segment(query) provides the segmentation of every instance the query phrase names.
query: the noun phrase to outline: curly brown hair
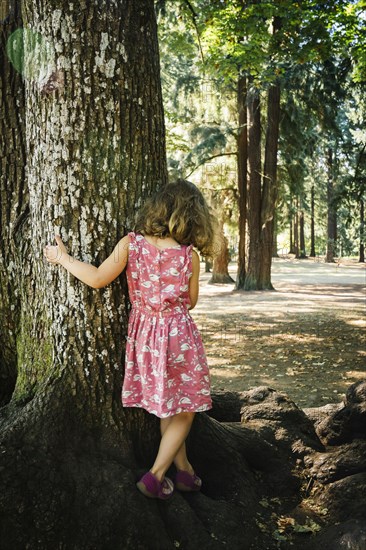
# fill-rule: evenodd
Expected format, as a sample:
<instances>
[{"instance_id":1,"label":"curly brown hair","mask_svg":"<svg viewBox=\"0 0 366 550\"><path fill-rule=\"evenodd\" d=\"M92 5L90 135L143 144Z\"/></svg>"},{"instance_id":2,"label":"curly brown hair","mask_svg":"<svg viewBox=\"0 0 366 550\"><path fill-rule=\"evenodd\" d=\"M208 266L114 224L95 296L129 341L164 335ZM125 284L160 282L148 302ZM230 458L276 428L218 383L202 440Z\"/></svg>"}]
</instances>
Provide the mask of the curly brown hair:
<instances>
[{"instance_id":1,"label":"curly brown hair","mask_svg":"<svg viewBox=\"0 0 366 550\"><path fill-rule=\"evenodd\" d=\"M217 219L200 190L192 183L183 179L179 179L162 187L148 199L138 213L135 222L134 231L149 236L156 236L161 238L170 237L182 244L193 244L204 256L214 258L220 248L217 243L219 243Z\"/></svg>"}]
</instances>

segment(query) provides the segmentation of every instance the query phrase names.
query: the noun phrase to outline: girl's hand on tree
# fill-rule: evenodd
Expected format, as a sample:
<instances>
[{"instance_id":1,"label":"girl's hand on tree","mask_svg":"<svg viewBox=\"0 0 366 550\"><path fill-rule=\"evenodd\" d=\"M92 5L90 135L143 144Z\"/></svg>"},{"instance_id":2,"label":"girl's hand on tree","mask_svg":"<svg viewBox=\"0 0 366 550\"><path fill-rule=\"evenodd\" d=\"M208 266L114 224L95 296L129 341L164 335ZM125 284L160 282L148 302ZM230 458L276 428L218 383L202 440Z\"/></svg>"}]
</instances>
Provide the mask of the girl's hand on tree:
<instances>
[{"instance_id":1,"label":"girl's hand on tree","mask_svg":"<svg viewBox=\"0 0 366 550\"><path fill-rule=\"evenodd\" d=\"M59 235L55 235L55 239L57 243L57 246L46 245L43 250L45 258L49 263L56 264L60 262L62 255L67 254L67 250Z\"/></svg>"}]
</instances>

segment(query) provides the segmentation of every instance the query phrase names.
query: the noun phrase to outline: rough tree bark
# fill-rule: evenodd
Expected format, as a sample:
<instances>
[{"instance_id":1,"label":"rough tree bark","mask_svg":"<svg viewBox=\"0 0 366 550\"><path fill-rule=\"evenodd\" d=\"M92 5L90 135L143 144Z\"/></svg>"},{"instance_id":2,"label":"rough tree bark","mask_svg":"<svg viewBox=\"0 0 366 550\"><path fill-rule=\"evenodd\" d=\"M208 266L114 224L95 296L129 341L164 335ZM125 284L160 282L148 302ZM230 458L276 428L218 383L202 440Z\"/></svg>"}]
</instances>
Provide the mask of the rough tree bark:
<instances>
[{"instance_id":1,"label":"rough tree bark","mask_svg":"<svg viewBox=\"0 0 366 550\"><path fill-rule=\"evenodd\" d=\"M1 298L0 311L0 387L0 406L8 402L14 390L17 376L17 354L22 355L22 349L17 346L17 330L20 324L21 301L29 294L28 285L22 284L22 274L15 269L15 261L20 262L28 257L29 242L18 238L29 224L29 195L25 180L25 89L20 73L12 70L12 66L4 49L4 37L9 36L21 25L21 17L19 5L17 2L6 10L2 3L1 7L2 31L2 46L0 50L0 154L1 158L0 185L0 294Z\"/></svg>"},{"instance_id":2,"label":"rough tree bark","mask_svg":"<svg viewBox=\"0 0 366 550\"><path fill-rule=\"evenodd\" d=\"M138 547L149 538L144 532L137 536L137 546L132 545L138 521L132 519L139 502L134 490L133 473L136 464L133 440L143 431L147 443L153 438L155 424L141 413L132 414L122 409L119 396L123 372L124 339L127 322L127 295L124 277L101 291L88 288L58 267L45 263L41 250L58 230L72 256L99 265L130 226L142 197L167 181L163 113L159 72L159 60L154 5L151 0L66 4L57 0L36 2L31 0L14 3L1 29L1 103L2 169L1 180L1 299L2 373L19 369L12 402L1 411L1 471L8 474L1 479L1 548L80 548L111 547L113 540L126 541L126 547ZM131 491L131 511L123 514L123 502Z\"/></svg>"}]
</instances>

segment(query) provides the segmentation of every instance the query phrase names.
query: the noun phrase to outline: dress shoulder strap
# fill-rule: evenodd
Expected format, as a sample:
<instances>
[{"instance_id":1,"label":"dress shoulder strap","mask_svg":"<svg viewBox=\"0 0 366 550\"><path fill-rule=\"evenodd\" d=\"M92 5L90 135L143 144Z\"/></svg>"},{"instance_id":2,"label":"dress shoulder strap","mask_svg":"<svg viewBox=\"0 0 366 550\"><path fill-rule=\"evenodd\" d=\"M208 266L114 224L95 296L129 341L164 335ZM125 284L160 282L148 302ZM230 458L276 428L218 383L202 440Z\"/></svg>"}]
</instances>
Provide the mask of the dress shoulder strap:
<instances>
[{"instance_id":1,"label":"dress shoulder strap","mask_svg":"<svg viewBox=\"0 0 366 550\"><path fill-rule=\"evenodd\" d=\"M185 253L184 264L182 270L183 274L184 273L187 280L190 278L193 272L192 269L192 264L193 244L192 244L185 246Z\"/></svg>"},{"instance_id":2,"label":"dress shoulder strap","mask_svg":"<svg viewBox=\"0 0 366 550\"><path fill-rule=\"evenodd\" d=\"M138 252L138 243L136 237L136 233L133 231L131 231L127 233L129 237L130 241L129 242L129 251L133 253L134 252Z\"/></svg>"}]
</instances>

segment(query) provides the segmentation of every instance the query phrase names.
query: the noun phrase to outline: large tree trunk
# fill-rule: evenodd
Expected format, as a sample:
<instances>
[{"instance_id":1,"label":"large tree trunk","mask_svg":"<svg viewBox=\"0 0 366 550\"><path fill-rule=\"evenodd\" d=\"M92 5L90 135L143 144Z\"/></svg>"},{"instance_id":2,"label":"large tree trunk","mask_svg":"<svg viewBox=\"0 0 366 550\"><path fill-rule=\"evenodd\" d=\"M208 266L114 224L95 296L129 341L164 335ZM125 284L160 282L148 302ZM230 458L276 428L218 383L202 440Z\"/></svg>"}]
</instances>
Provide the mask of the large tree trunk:
<instances>
[{"instance_id":1,"label":"large tree trunk","mask_svg":"<svg viewBox=\"0 0 366 550\"><path fill-rule=\"evenodd\" d=\"M248 108L248 167L247 216L248 238L249 243L248 248L248 267L245 280L245 290L252 290L257 289L257 284L259 272L260 258L261 191L261 127L260 104L259 91L254 88L252 83L247 102Z\"/></svg>"},{"instance_id":2,"label":"large tree trunk","mask_svg":"<svg viewBox=\"0 0 366 550\"><path fill-rule=\"evenodd\" d=\"M246 104L247 100L247 82L245 76L239 76L238 83L237 102L239 117L239 131L237 139L238 163L238 186L239 202L238 206L239 212L239 235L238 258L238 265L235 289L238 290L243 289L245 285L246 269L246 233L247 211L247 174L248 152L247 108Z\"/></svg>"},{"instance_id":3,"label":"large tree trunk","mask_svg":"<svg viewBox=\"0 0 366 550\"><path fill-rule=\"evenodd\" d=\"M15 68L22 71L26 86L25 125L16 127L19 143L25 142L25 154L11 158L12 139L4 152L9 174L15 172L24 177L18 192L22 204L29 199L29 213L26 224L15 225L11 192L4 193L7 216L2 219L2 234L13 231L12 258L4 256L2 278L12 268L17 279L21 299L17 331L18 374L14 398L32 398L46 381L57 380L61 376L72 384L82 384L89 389L103 386L108 393L122 379L120 366L105 377L95 374L100 370L104 374L107 357L112 365L121 365L122 340L126 319L125 299L121 302L118 284L102 292L96 292L68 276L66 271L49 268L43 260L42 248L58 230L72 255L100 264L132 222L134 212L143 194L166 182L163 112L159 78L159 60L153 7L149 1L142 1L139 10L128 11L133 6L127 2L122 10L128 35L121 25L121 5L114 10L108 5L100 17L98 5L80 13L58 2L37 3L29 1L23 4L23 22L26 28L18 32L16 42L7 34L7 53ZM8 111L6 122L16 121L23 114L10 99L1 109ZM2 75L2 88L17 97L23 93L14 87L20 80ZM152 99L157 105L155 110L156 128L151 130L150 112ZM119 311L119 323L105 312L111 308ZM109 351L103 357L94 351L101 348ZM23 60L15 56L22 44ZM133 88L140 78L142 83L138 92ZM89 341L85 343L85 330Z\"/></svg>"},{"instance_id":4,"label":"large tree trunk","mask_svg":"<svg viewBox=\"0 0 366 550\"><path fill-rule=\"evenodd\" d=\"M333 164L333 151L330 147L327 152L327 167L328 171L327 178L327 239L326 262L331 263L335 261L336 247L337 218L336 209L334 202L334 187Z\"/></svg>"},{"instance_id":5,"label":"large tree trunk","mask_svg":"<svg viewBox=\"0 0 366 550\"><path fill-rule=\"evenodd\" d=\"M0 343L0 406L7 403L10 399L14 390L17 376L17 361L22 361L23 347L17 345L17 336L21 321L21 305L29 294L31 286L31 274L29 265L26 281L20 270L15 269L16 264L21 265L26 260L29 253L29 240L22 240L22 234L29 230L29 195L25 180L25 88L21 73L14 70L5 50L5 42L22 25L20 10L20 4L14 4L11 10L2 2L0 17L3 22L0 27L2 31L0 57L0 151L1 159L0 184Z\"/></svg>"},{"instance_id":6,"label":"large tree trunk","mask_svg":"<svg viewBox=\"0 0 366 550\"><path fill-rule=\"evenodd\" d=\"M167 182L164 123L159 70L159 58L154 5L151 0L70 4L55 0L46 2L27 0L22 3L22 22L18 16L19 4L13 4L10 18L2 22L0 79L1 83L0 109L2 142L1 207L0 274L1 288L1 316L2 344L1 367L13 380L16 365L18 372L13 400L1 412L1 464L2 480L0 492L1 548L122 548L145 548L156 535L152 512L147 509L146 520L152 527L138 533L136 510L139 505L143 516L148 505L135 494L136 449L133 441L143 432L146 445L156 437L155 423L146 415L122 409L120 400L128 306L125 276L101 291L87 287L60 267L47 264L41 251L58 231L72 256L99 265L111 252L117 241L131 228L135 211L145 195Z\"/></svg>"},{"instance_id":7,"label":"large tree trunk","mask_svg":"<svg viewBox=\"0 0 366 550\"><path fill-rule=\"evenodd\" d=\"M277 158L280 116L280 87L278 83L269 88L268 94L267 123L263 182L261 206L261 239L260 250L261 256L257 286L258 290L267 289L273 290L271 279L274 225L275 209L277 201L278 192L277 183Z\"/></svg>"}]
</instances>

